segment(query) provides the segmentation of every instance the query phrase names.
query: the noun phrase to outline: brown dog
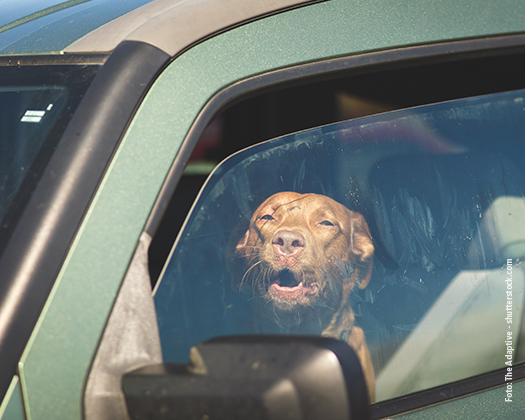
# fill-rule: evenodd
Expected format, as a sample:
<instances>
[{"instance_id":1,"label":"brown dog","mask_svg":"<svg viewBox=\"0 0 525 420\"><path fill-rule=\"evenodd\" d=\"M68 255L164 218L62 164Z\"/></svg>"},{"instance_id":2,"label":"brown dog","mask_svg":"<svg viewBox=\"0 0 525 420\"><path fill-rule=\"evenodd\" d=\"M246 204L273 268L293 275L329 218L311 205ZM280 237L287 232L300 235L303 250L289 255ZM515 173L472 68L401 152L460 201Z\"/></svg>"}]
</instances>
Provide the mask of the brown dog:
<instances>
[{"instance_id":1,"label":"brown dog","mask_svg":"<svg viewBox=\"0 0 525 420\"><path fill-rule=\"evenodd\" d=\"M375 387L374 371L362 329L354 325L354 314L350 305L349 295L354 286L365 288L370 279L374 249L368 227L362 215L352 211L326 196L315 194L300 194L293 192L281 192L270 197L254 212L249 227L244 236L234 243L230 268L233 275L233 286L239 290L246 286L251 286L258 303L257 310L259 327L266 332L278 332L312 334L320 334L344 340L352 346L359 357L368 386L371 401L374 401Z\"/></svg>"}]
</instances>

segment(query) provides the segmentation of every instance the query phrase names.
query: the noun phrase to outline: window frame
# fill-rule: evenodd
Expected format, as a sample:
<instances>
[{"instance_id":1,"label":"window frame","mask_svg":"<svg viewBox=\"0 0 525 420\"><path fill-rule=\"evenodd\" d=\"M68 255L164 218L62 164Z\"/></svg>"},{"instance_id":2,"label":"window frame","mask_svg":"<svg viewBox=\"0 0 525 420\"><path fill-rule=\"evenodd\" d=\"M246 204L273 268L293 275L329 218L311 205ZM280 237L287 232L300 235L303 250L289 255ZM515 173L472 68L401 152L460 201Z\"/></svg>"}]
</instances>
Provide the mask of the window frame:
<instances>
[{"instance_id":1,"label":"window frame","mask_svg":"<svg viewBox=\"0 0 525 420\"><path fill-rule=\"evenodd\" d=\"M408 47L404 47L318 61L292 66L243 79L223 89L210 98L194 120L170 169L143 231L154 236L168 204L193 150L201 134L214 117L226 108L263 91L267 92L285 86L299 85L313 79L319 80L342 77L350 72L354 74L363 73L384 65L391 69L411 63L418 64L430 64L486 56L499 56L517 51L525 52L525 34L516 34L477 39L455 41Z\"/></svg>"},{"instance_id":2,"label":"window frame","mask_svg":"<svg viewBox=\"0 0 525 420\"><path fill-rule=\"evenodd\" d=\"M170 57L153 46L136 42L126 42L111 54L40 56L33 55L0 57L0 66L87 66L94 66L97 70L81 97L67 125L57 140L52 155L41 171L40 178L14 227L0 259L0 270L3 286L0 296L2 314L0 329L0 358L5 368L0 373L0 397L5 396L19 362L57 277L100 182L130 120L149 86L144 80L150 82Z\"/></svg>"},{"instance_id":3,"label":"window frame","mask_svg":"<svg viewBox=\"0 0 525 420\"><path fill-rule=\"evenodd\" d=\"M176 189L177 185L192 152L206 126L221 112L231 106L260 93L303 84L313 81L319 81L381 70L420 65L459 61L482 57L495 57L520 53L525 53L525 34L514 34L477 39L471 39L397 48L334 58L296 65L253 76L239 81L221 90L208 100L192 124L169 171L143 231L154 238ZM436 387L372 405L372 418L380 418L404 413L473 394L505 384L504 374L506 368ZM513 375L514 382L525 378L525 363L514 366Z\"/></svg>"}]
</instances>

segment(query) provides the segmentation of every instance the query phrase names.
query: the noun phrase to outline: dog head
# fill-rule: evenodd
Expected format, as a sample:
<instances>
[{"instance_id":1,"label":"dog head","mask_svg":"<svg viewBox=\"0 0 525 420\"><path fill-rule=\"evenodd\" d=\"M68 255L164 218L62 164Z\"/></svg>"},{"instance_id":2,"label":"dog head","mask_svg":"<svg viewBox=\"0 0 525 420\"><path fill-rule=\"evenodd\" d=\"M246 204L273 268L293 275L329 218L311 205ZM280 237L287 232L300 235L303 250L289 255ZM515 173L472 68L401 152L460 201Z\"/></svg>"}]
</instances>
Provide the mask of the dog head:
<instances>
[{"instance_id":1,"label":"dog head","mask_svg":"<svg viewBox=\"0 0 525 420\"><path fill-rule=\"evenodd\" d=\"M248 229L234 245L231 268L234 288L240 289L250 285L256 297L262 298L266 310L279 318L279 322L295 324L308 320L308 312L313 312L319 321L325 335L338 335L342 329L353 325L353 316L349 303L349 293L354 286L364 289L370 280L374 247L371 240L368 227L362 215L352 211L326 196L315 194L300 194L292 192L282 192L269 197L253 214Z\"/></svg>"}]
</instances>

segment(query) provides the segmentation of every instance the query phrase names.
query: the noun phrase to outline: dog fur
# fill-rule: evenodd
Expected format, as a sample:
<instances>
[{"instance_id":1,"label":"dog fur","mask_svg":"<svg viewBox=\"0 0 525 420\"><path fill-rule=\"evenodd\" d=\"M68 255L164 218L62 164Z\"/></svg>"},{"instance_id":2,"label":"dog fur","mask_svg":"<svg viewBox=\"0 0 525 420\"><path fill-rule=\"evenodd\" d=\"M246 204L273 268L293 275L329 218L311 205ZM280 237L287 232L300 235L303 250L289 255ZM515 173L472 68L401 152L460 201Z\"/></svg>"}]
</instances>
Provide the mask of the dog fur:
<instances>
[{"instance_id":1,"label":"dog fur","mask_svg":"<svg viewBox=\"0 0 525 420\"><path fill-rule=\"evenodd\" d=\"M350 293L354 287L365 288L370 281L374 248L366 221L361 214L351 211L331 198L316 194L301 194L293 192L281 192L270 197L254 212L248 228L244 234L233 241L229 261L233 287L238 290L248 287L252 289L255 298L257 323L262 331L268 333L294 333L323 335L344 340L355 350L361 362L371 401L374 401L375 389L374 371L363 330L354 324L354 314L350 302Z\"/></svg>"}]
</instances>

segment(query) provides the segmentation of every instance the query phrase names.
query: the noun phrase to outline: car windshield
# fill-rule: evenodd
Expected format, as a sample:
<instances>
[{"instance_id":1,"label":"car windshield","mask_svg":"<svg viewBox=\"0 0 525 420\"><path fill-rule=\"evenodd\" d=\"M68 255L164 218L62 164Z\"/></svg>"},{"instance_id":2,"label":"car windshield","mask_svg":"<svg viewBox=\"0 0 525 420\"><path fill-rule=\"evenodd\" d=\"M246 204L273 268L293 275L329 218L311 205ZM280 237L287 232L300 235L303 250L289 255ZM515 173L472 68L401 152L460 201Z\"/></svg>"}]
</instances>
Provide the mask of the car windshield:
<instances>
[{"instance_id":1,"label":"car windshield","mask_svg":"<svg viewBox=\"0 0 525 420\"><path fill-rule=\"evenodd\" d=\"M329 335L348 342L355 348L369 348L377 402L510 366L525 359L523 341L519 341L523 313L524 273L521 261L525 255L525 186L523 157L525 153L525 91L515 91L430 105L342 122L282 137L239 152L219 165L204 186L177 240L154 294L164 358L168 362L186 362L191 345L218 335L268 333Z\"/></svg>"},{"instance_id":2,"label":"car windshield","mask_svg":"<svg viewBox=\"0 0 525 420\"><path fill-rule=\"evenodd\" d=\"M59 139L80 99L96 72L97 66L65 65L43 66L0 66L0 253L2 252L18 219Z\"/></svg>"},{"instance_id":3,"label":"car windshield","mask_svg":"<svg viewBox=\"0 0 525 420\"><path fill-rule=\"evenodd\" d=\"M16 86L12 87L0 87L0 220L4 217L22 182L29 170L50 131L67 102L68 96L68 90L63 87L39 87Z\"/></svg>"}]
</instances>

